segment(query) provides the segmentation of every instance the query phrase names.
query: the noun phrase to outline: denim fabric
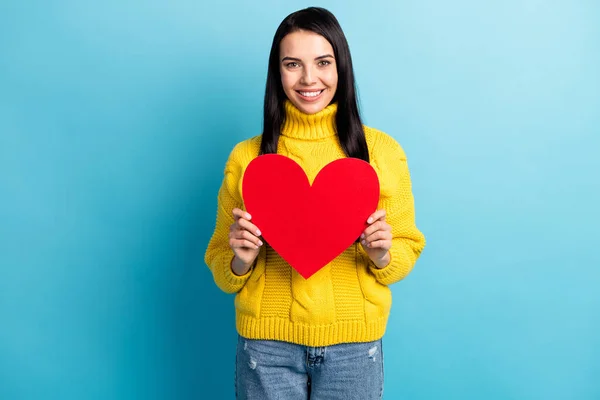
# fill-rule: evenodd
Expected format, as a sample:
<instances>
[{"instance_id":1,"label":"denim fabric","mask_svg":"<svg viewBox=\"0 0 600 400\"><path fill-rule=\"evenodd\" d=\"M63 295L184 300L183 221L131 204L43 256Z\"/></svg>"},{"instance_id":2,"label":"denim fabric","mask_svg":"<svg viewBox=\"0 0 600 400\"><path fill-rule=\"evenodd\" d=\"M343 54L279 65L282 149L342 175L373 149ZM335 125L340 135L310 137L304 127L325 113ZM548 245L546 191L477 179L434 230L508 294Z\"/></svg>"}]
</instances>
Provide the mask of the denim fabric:
<instances>
[{"instance_id":1,"label":"denim fabric","mask_svg":"<svg viewBox=\"0 0 600 400\"><path fill-rule=\"evenodd\" d=\"M324 347L309 347L285 342L264 340L251 340L239 336L236 357L236 398L254 400L333 400L337 399L350 400L362 400L381 399L383 392L383 353L381 340L365 343L355 343L341 344Z\"/></svg>"}]
</instances>

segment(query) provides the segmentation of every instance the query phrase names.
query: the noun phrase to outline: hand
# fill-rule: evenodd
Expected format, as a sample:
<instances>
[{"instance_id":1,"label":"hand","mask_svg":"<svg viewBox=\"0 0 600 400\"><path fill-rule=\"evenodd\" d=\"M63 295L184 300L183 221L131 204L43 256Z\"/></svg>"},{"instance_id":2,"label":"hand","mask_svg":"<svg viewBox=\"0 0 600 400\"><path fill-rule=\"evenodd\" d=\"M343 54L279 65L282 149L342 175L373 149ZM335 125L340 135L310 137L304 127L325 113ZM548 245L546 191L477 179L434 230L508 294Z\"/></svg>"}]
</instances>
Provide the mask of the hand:
<instances>
[{"instance_id":1,"label":"hand","mask_svg":"<svg viewBox=\"0 0 600 400\"><path fill-rule=\"evenodd\" d=\"M367 223L370 224L361 235L361 245L369 257L375 264L379 268L383 268L389 264L391 257L389 253L392 243L392 227L385 221L386 211L382 209L383 210L378 210L368 218Z\"/></svg>"},{"instance_id":2,"label":"hand","mask_svg":"<svg viewBox=\"0 0 600 400\"><path fill-rule=\"evenodd\" d=\"M232 211L235 221L230 227L229 240L229 244L235 255L231 266L233 271L238 275L244 275L250 269L258 255L263 242L259 238L261 232L255 225L250 222L251 215L238 208L236 208Z\"/></svg>"}]
</instances>

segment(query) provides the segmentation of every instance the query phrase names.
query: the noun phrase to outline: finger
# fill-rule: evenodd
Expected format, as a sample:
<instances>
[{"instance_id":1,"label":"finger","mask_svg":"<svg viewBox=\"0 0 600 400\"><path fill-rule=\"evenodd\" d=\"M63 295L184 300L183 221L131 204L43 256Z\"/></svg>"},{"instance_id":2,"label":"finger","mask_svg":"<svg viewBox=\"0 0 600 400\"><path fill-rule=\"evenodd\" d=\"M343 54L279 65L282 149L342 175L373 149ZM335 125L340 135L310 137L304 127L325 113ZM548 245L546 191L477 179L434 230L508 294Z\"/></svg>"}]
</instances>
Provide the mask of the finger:
<instances>
[{"instance_id":1,"label":"finger","mask_svg":"<svg viewBox=\"0 0 600 400\"><path fill-rule=\"evenodd\" d=\"M379 219L385 220L386 212L384 209L380 209L382 210L378 210L374 213L367 219L367 223L370 224L371 224L376 221L381 220Z\"/></svg>"},{"instance_id":2,"label":"finger","mask_svg":"<svg viewBox=\"0 0 600 400\"><path fill-rule=\"evenodd\" d=\"M230 240L230 247L235 248L242 248L257 249L260 247L250 241L243 239L240 240Z\"/></svg>"},{"instance_id":3,"label":"finger","mask_svg":"<svg viewBox=\"0 0 600 400\"><path fill-rule=\"evenodd\" d=\"M379 248L389 250L391 247L391 241L389 240L379 240L369 243L367 243L367 247L371 249Z\"/></svg>"},{"instance_id":4,"label":"finger","mask_svg":"<svg viewBox=\"0 0 600 400\"><path fill-rule=\"evenodd\" d=\"M361 236L361 238L364 238L369 236L375 232L378 231L391 231L391 225L387 224L387 222L383 221L378 221L368 226L365 230Z\"/></svg>"},{"instance_id":5,"label":"finger","mask_svg":"<svg viewBox=\"0 0 600 400\"><path fill-rule=\"evenodd\" d=\"M261 231L253 224L247 220L242 218L240 218L237 222L240 227L245 230L249 231L257 236L261 236Z\"/></svg>"},{"instance_id":6,"label":"finger","mask_svg":"<svg viewBox=\"0 0 600 400\"><path fill-rule=\"evenodd\" d=\"M368 237L364 239L362 239L361 243L365 246L370 247L370 243L380 240L392 241L392 237L391 233L382 231L378 231Z\"/></svg>"},{"instance_id":7,"label":"finger","mask_svg":"<svg viewBox=\"0 0 600 400\"><path fill-rule=\"evenodd\" d=\"M379 240L391 240L392 236L391 232L383 231L377 231L372 234L364 239L363 239L366 243L370 243Z\"/></svg>"},{"instance_id":8,"label":"finger","mask_svg":"<svg viewBox=\"0 0 600 400\"><path fill-rule=\"evenodd\" d=\"M262 246L262 241L257 237L250 232L245 230L240 230L236 232L234 239L244 239L253 243L259 246Z\"/></svg>"},{"instance_id":9,"label":"finger","mask_svg":"<svg viewBox=\"0 0 600 400\"><path fill-rule=\"evenodd\" d=\"M238 208L234 208L232 211L233 216L236 221L240 219L241 218L245 218L243 219L249 220L252 218L250 214Z\"/></svg>"}]
</instances>

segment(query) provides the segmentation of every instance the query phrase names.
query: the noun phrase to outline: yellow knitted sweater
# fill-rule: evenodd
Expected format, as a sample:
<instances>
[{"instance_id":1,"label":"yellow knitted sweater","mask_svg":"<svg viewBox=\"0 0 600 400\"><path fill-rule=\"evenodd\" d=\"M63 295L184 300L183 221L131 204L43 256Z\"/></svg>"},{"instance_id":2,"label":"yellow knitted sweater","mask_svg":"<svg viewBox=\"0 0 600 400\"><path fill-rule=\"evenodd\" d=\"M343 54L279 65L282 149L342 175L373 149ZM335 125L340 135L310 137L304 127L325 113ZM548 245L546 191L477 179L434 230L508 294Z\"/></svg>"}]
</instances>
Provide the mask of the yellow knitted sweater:
<instances>
[{"instance_id":1,"label":"yellow knitted sweater","mask_svg":"<svg viewBox=\"0 0 600 400\"><path fill-rule=\"evenodd\" d=\"M205 260L219 288L228 293L235 293L236 323L238 333L245 338L279 340L310 346L325 346L347 342L363 342L377 340L384 334L392 302L389 285L406 277L413 267L425 244L424 236L415 225L414 203L406 157L400 145L390 136L380 131L364 126L371 162L380 179L380 199L378 209L386 209L386 220L392 227L393 238L390 264L379 270L368 257L360 244L353 244L339 256L308 279L302 277L267 244L262 247L254 267L246 275L238 276L231 271L231 264L234 254L229 245L229 228L233 221L232 210L236 207L244 209L241 190L242 178L246 167L259 153L261 137L257 136L240 143L233 149L225 166L225 176L218 195L218 206L215 230L205 254ZM278 153L294 160L303 168L311 183L322 168L332 161L345 157L338 140L335 128L336 102L317 113L310 115L302 113L288 99L285 104L286 118L278 144Z\"/></svg>"}]
</instances>

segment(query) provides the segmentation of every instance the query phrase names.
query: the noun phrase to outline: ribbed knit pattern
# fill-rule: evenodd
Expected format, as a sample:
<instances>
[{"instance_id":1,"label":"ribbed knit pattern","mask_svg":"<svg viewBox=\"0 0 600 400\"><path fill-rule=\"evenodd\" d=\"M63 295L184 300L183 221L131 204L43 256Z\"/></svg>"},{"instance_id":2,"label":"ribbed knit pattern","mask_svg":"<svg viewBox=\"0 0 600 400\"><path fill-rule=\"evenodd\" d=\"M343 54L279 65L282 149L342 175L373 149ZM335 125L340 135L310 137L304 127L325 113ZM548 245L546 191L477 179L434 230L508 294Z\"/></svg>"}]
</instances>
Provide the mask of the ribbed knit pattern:
<instances>
[{"instance_id":1,"label":"ribbed knit pattern","mask_svg":"<svg viewBox=\"0 0 600 400\"><path fill-rule=\"evenodd\" d=\"M279 340L310 346L326 346L340 343L373 341L383 337L391 306L391 291L387 286L406 277L413 267L425 244L425 238L415 225L414 204L406 156L400 145L390 136L380 131L364 126L372 164L380 180L381 195L378 208L387 210L386 220L392 227L393 238L390 264L379 270L368 257L360 244L353 244L338 257L308 279L301 276L267 244L262 247L253 269L243 276L237 276L230 270L234 254L229 245L229 227L234 222L231 212L236 207L244 209L241 190L241 181L246 167L259 153L261 136L257 136L240 143L232 151L225 167L224 179L218 195L216 226L205 255L205 260L219 288L228 293L237 293L235 298L237 331L245 338ZM345 156L340 146L335 129L336 103L332 104L317 114L308 115L301 112L290 101L285 102L286 117L278 144L278 153L288 157L300 164L312 183L320 170L330 162Z\"/></svg>"}]
</instances>

